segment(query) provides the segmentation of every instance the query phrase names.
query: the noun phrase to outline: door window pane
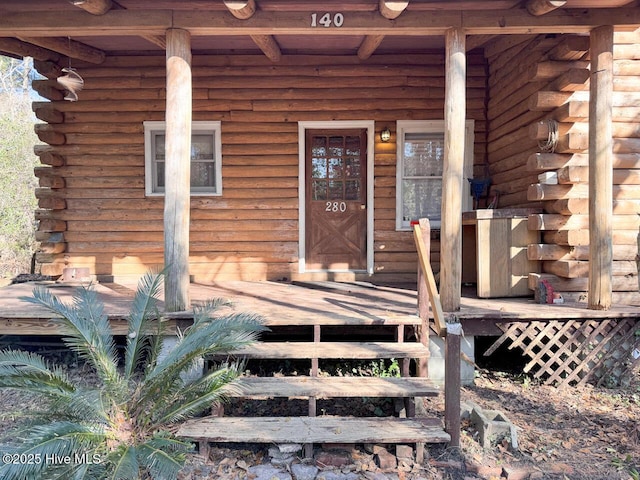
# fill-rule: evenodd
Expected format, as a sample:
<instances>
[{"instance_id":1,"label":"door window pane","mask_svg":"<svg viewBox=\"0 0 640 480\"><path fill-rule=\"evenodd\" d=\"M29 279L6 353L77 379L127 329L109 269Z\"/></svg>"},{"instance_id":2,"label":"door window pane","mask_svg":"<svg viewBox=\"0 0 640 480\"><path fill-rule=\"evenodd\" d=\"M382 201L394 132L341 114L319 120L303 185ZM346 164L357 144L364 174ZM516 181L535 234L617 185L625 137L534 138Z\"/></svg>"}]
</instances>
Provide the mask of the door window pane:
<instances>
[{"instance_id":1,"label":"door window pane","mask_svg":"<svg viewBox=\"0 0 640 480\"><path fill-rule=\"evenodd\" d=\"M328 176L327 171L326 158L318 158L314 157L312 160L312 178L327 178Z\"/></svg>"},{"instance_id":2,"label":"door window pane","mask_svg":"<svg viewBox=\"0 0 640 480\"><path fill-rule=\"evenodd\" d=\"M343 187L344 183L341 181L330 180L329 183L329 200L344 200L343 191Z\"/></svg>"}]
</instances>

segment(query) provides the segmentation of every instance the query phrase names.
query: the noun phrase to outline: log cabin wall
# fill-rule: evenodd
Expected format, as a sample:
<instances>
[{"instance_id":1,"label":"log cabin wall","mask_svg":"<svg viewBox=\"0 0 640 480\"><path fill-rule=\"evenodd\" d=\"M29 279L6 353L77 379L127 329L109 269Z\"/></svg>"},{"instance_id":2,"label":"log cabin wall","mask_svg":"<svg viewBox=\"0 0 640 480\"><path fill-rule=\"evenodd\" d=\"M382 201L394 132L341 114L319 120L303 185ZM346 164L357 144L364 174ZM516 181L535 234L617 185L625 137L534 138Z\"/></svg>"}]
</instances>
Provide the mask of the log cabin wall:
<instances>
[{"instance_id":1,"label":"log cabin wall","mask_svg":"<svg viewBox=\"0 0 640 480\"><path fill-rule=\"evenodd\" d=\"M528 259L541 261L543 274L530 273L529 286L534 290L543 279L567 301L587 301L589 251L588 208L589 36L564 35L553 38L537 37L521 38L519 44L511 46L504 40L506 46L493 56L488 47L490 71L488 160L494 189L501 192L500 206L543 207L543 213L529 216L529 230L540 230L542 243L528 246ZM637 287L635 258L640 208L640 79L640 32L616 34L614 52L614 109L613 113L614 159L613 279L614 303L637 303L640 299ZM517 57L516 63L509 68L508 62Z\"/></svg>"},{"instance_id":2,"label":"log cabin wall","mask_svg":"<svg viewBox=\"0 0 640 480\"><path fill-rule=\"evenodd\" d=\"M417 256L411 232L395 231L396 120L443 119L444 96L444 53L438 52L431 55L375 56L364 62L354 57L284 57L276 64L261 56L229 56L193 55L193 120L222 121L222 197L191 197L190 270L196 281L286 279L296 278L298 268L298 121L375 120L374 255L375 279L382 281L416 281ZM89 267L91 274L117 277L138 275L163 264L163 198L145 196L143 120L164 120L165 96L165 57L112 56L99 66L73 62L86 82L78 102L64 102L53 80L35 81L33 86L52 102L34 102L34 110L43 123L35 128L45 144L35 147L44 165L36 170L41 184L36 193L40 203L38 240L42 242L38 258L44 274L59 275L64 267ZM482 54L470 54L468 72L468 118L475 120L475 176L486 170L486 66ZM387 126L392 132L391 142L381 143L378 133ZM432 241L432 261L438 270L439 241ZM41 73L53 66L39 65Z\"/></svg>"}]
</instances>

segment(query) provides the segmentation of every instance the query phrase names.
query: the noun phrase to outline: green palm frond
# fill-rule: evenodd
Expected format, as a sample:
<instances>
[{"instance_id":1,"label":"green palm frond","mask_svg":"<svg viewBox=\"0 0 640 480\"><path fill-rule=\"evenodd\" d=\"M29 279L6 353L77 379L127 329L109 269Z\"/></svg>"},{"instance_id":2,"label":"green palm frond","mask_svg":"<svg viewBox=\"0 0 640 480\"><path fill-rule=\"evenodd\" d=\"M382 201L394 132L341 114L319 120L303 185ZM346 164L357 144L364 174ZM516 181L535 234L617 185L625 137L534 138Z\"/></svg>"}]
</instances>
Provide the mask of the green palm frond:
<instances>
[{"instance_id":1,"label":"green palm frond","mask_svg":"<svg viewBox=\"0 0 640 480\"><path fill-rule=\"evenodd\" d=\"M186 454L193 450L193 445L189 442L181 441L167 434L158 434L138 447L138 457L141 464L145 465L149 473L154 480L174 480L182 467L186 459Z\"/></svg>"},{"instance_id":2,"label":"green palm frond","mask_svg":"<svg viewBox=\"0 0 640 480\"><path fill-rule=\"evenodd\" d=\"M157 308L159 300L158 298L162 284L162 274L153 274L149 273L142 278L139 284L135 294L129 317L129 325L126 350L125 351L125 361L124 374L125 378L131 378L135 370L145 363L145 359L153 350L150 345L151 334L155 332L149 331L149 321L155 317L160 323L160 316Z\"/></svg>"},{"instance_id":3,"label":"green palm frond","mask_svg":"<svg viewBox=\"0 0 640 480\"><path fill-rule=\"evenodd\" d=\"M233 304L230 300L221 298L213 298L201 302L193 307L194 317L194 324L196 324L201 320L205 320L208 318L212 318L213 314L223 307L229 307Z\"/></svg>"},{"instance_id":4,"label":"green palm frond","mask_svg":"<svg viewBox=\"0 0 640 480\"><path fill-rule=\"evenodd\" d=\"M50 408L50 414L55 414L58 418L70 421L89 422L104 425L108 424L112 401L108 394L99 388L77 388L75 392L67 397L54 400ZM105 402L105 396L108 397Z\"/></svg>"},{"instance_id":5,"label":"green palm frond","mask_svg":"<svg viewBox=\"0 0 640 480\"><path fill-rule=\"evenodd\" d=\"M65 304L43 287L36 287L33 292L33 297L23 297L26 301L43 306L61 317L51 320L59 325L65 336L63 340L70 348L91 364L100 378L106 383L115 383L119 381L119 375L117 369L117 353L107 316L104 312L104 304L99 300L95 291L90 288L79 288L74 295L72 305Z\"/></svg>"},{"instance_id":6,"label":"green palm frond","mask_svg":"<svg viewBox=\"0 0 640 480\"><path fill-rule=\"evenodd\" d=\"M138 461L138 452L135 446L123 444L109 455L108 459L111 467L108 476L109 480L129 480L139 478L140 465Z\"/></svg>"},{"instance_id":7,"label":"green palm frond","mask_svg":"<svg viewBox=\"0 0 640 480\"><path fill-rule=\"evenodd\" d=\"M233 383L242 373L242 367L238 364L232 364L217 368L196 381L189 384L177 392L174 398L166 398L166 407L157 411L155 421L156 425L172 424L183 421L196 415L211 407L215 403L225 401L231 393L238 390L238 386Z\"/></svg>"},{"instance_id":8,"label":"green palm frond","mask_svg":"<svg viewBox=\"0 0 640 480\"><path fill-rule=\"evenodd\" d=\"M47 478L46 471L51 469L51 474L55 475L55 470L60 467L61 459L68 457L74 460L79 452L90 452L94 446L104 440L104 434L93 427L71 422L53 422L49 424L31 427L28 437L14 451L26 456L25 458L34 458L33 462L20 462L5 464L0 467L0 478L7 480L13 479L20 480L27 478Z\"/></svg>"},{"instance_id":9,"label":"green palm frond","mask_svg":"<svg viewBox=\"0 0 640 480\"><path fill-rule=\"evenodd\" d=\"M150 274L142 279L136 292L128 319L129 327L122 374L118 368L118 358L114 340L103 304L93 289L77 289L72 303L64 303L45 288L36 288L28 301L45 307L60 317L53 320L63 332L65 343L95 370L99 378L97 386L69 378L64 369L50 365L38 354L8 350L0 352L0 387L35 392L49 400L30 415L32 421L11 437L12 445L2 445L2 451L45 456L56 455L60 458L79 454L99 455L100 462L74 465L0 465L0 479L42 480L47 479L121 479L150 478L154 480L175 479L193 445L175 438L166 427L202 412L216 402L224 401L234 387L243 367L237 364L221 365L199 378L183 375L204 358L227 356L236 349L254 342L259 332L265 329L258 315L221 313L220 308L230 304L223 300L210 300L195 308L193 324L183 332L178 332L178 342L170 351L164 343L164 322L158 311L158 296L162 283L162 276Z\"/></svg>"},{"instance_id":10,"label":"green palm frond","mask_svg":"<svg viewBox=\"0 0 640 480\"><path fill-rule=\"evenodd\" d=\"M160 391L174 391L182 386L181 374L188 371L198 359L228 353L237 348L253 343L257 337L258 333L265 329L261 324L261 317L251 314L241 313L215 319L201 319L195 324L188 328L183 336L171 351L149 371L145 379L144 392L141 398L140 407L146 411Z\"/></svg>"},{"instance_id":11,"label":"green palm frond","mask_svg":"<svg viewBox=\"0 0 640 480\"><path fill-rule=\"evenodd\" d=\"M90 464L79 462L77 463L72 463L65 465L54 466L48 469L40 478L40 480L76 480L93 479L97 477L89 474Z\"/></svg>"},{"instance_id":12,"label":"green palm frond","mask_svg":"<svg viewBox=\"0 0 640 480\"><path fill-rule=\"evenodd\" d=\"M0 351L0 388L8 388L27 391L50 396L67 396L75 391L75 387L61 368L50 368L44 358L37 354L28 352L12 350Z\"/></svg>"},{"instance_id":13,"label":"green palm frond","mask_svg":"<svg viewBox=\"0 0 640 480\"><path fill-rule=\"evenodd\" d=\"M197 318L193 325L188 328L182 338L168 355L159 362L154 370L149 373L148 379L152 379L159 375L165 375L168 371L174 377L190 366L195 358L228 352L254 342L259 332L266 329L262 324L262 317L253 314L240 313L218 318Z\"/></svg>"}]
</instances>

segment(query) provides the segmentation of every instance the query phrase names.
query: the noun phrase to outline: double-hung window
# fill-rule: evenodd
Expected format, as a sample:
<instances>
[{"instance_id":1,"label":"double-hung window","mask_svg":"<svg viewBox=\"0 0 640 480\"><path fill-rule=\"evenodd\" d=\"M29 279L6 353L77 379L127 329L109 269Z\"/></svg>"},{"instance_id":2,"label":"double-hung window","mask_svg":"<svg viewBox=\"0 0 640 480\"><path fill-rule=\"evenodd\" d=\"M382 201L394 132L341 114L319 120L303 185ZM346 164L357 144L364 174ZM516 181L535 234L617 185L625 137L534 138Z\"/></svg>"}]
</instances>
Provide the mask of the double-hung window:
<instances>
[{"instance_id":1,"label":"double-hung window","mask_svg":"<svg viewBox=\"0 0 640 480\"><path fill-rule=\"evenodd\" d=\"M192 123L190 180L191 184L191 195L205 195L210 196L222 194L221 164L221 124L217 121L196 121ZM144 121L145 145L145 188L147 196L157 196L164 195L166 182L170 180L165 178L165 134L166 124L162 121Z\"/></svg>"},{"instance_id":2,"label":"double-hung window","mask_svg":"<svg viewBox=\"0 0 640 480\"><path fill-rule=\"evenodd\" d=\"M423 218L429 218L432 228L439 228L441 219L442 187L442 180L444 160L444 121L397 121L397 154L396 203L396 230L407 230L411 228L411 222ZM464 211L471 207L471 200L467 178L472 178L473 160L473 121L466 121L465 138L465 157L462 206Z\"/></svg>"}]
</instances>

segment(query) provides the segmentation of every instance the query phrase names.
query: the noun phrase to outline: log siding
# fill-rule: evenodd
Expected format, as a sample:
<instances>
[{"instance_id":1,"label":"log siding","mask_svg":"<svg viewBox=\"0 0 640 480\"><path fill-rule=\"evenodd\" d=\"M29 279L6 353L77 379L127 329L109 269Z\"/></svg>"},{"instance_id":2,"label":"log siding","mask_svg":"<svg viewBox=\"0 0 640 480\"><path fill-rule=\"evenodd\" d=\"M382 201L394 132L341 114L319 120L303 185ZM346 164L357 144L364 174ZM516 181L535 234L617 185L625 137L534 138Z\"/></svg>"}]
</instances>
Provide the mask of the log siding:
<instances>
[{"instance_id":1,"label":"log siding","mask_svg":"<svg viewBox=\"0 0 640 480\"><path fill-rule=\"evenodd\" d=\"M399 232L395 230L396 120L441 120L444 116L444 52L424 55L373 56L365 61L350 57L328 56L285 56L276 64L261 56L193 55L193 121L222 121L222 197L191 197L190 253L189 270L195 281L290 279L298 274L298 121L374 120L376 129L374 181L374 277L386 281L415 281L417 258L411 232ZM43 144L35 147L43 165L36 170L41 184L36 193L40 203L38 240L45 246L37 255L44 274L59 275L65 266L88 267L95 276L136 276L163 264L163 198L144 196L144 120L164 121L165 99L165 68L163 56L108 56L102 65L73 62L86 82L78 102L63 102L53 80L34 81L35 86L51 102L34 102L35 114L45 123L35 127ZM467 80L467 118L475 120L474 164L476 177L485 172L487 125L485 115L486 67L483 55L472 52L468 57ZM438 271L440 242L432 240L432 262ZM386 126L392 130L391 142L381 143L378 135Z\"/></svg>"},{"instance_id":2,"label":"log siding","mask_svg":"<svg viewBox=\"0 0 640 480\"><path fill-rule=\"evenodd\" d=\"M541 231L542 243L528 246L528 258L541 261L542 274L531 274L529 284L533 290L541 280L546 280L568 301L584 302L587 298L589 227L588 129L589 121L589 36L564 35L554 38L534 37L522 38L520 43L499 48L498 41L486 50L490 70L488 112L489 131L487 148L489 169L495 191L500 191L500 207L542 207L543 213L529 217L529 229ZM613 303L631 304L640 301L636 281L637 270L633 261L637 252L635 244L640 221L640 91L638 87L640 76L640 62L637 53L640 48L640 36L637 32L616 32L614 36L614 77L612 138L613 148ZM547 141L549 130L548 120L556 120L558 128L557 144L552 152L543 152L538 144Z\"/></svg>"}]
</instances>

